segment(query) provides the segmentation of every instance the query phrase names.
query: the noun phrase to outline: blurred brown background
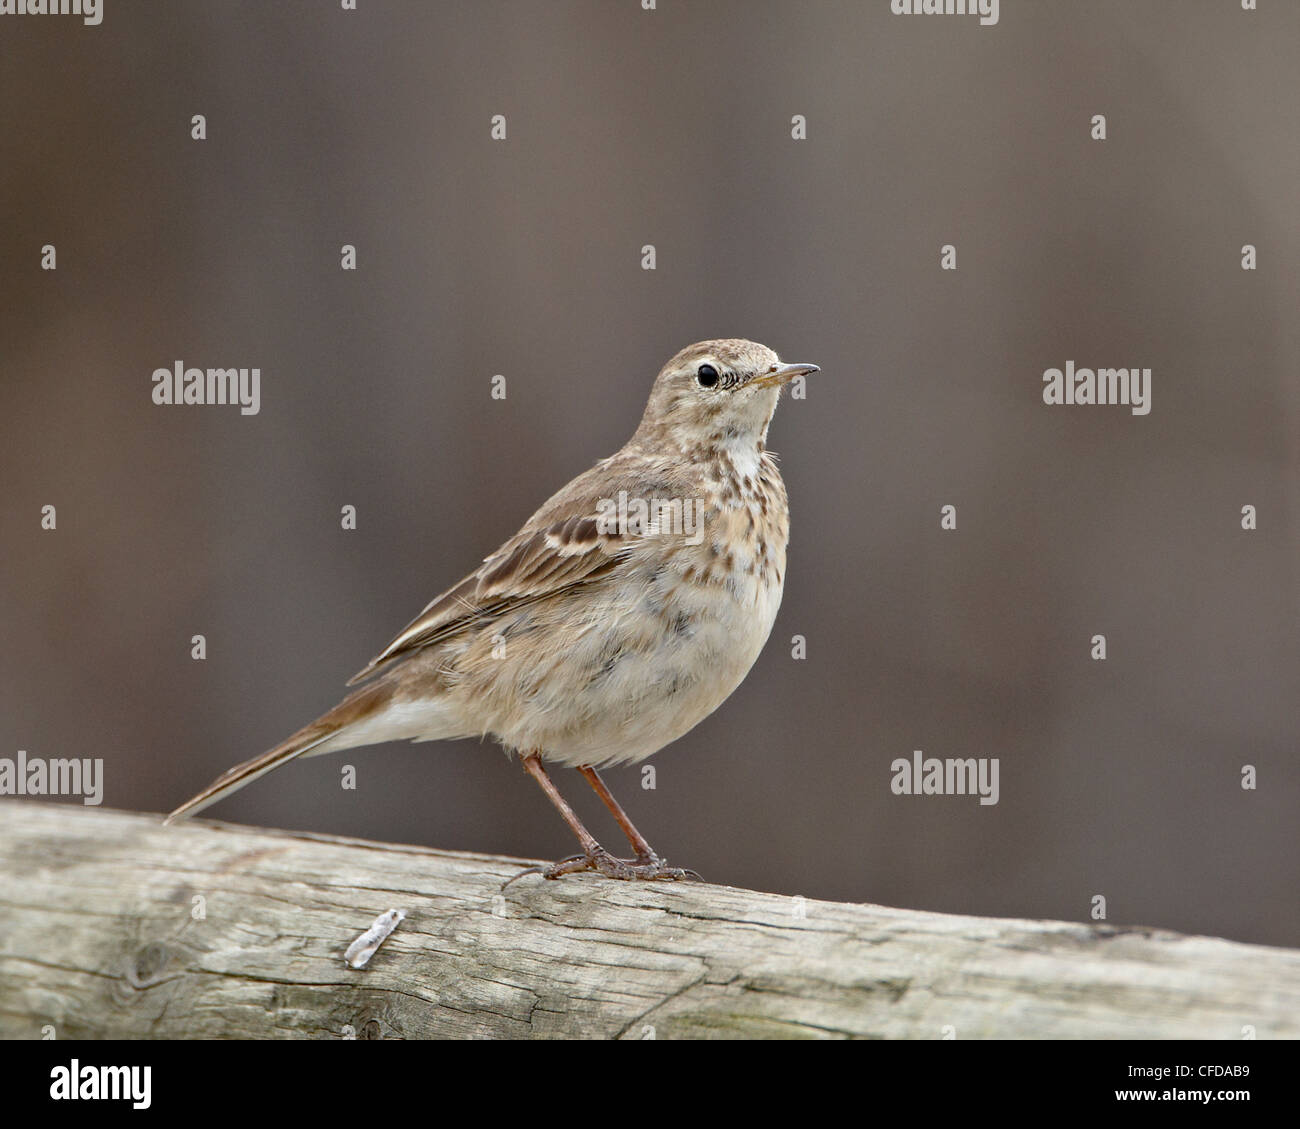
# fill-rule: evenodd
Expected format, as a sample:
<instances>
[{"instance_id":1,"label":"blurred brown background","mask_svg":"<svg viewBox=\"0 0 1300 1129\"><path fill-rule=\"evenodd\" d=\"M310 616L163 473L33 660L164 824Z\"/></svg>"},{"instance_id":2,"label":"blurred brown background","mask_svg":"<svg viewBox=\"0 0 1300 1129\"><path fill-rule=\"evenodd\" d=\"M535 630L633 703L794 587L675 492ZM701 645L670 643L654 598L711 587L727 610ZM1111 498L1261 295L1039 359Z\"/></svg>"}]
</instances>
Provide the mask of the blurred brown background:
<instances>
[{"instance_id":1,"label":"blurred brown background","mask_svg":"<svg viewBox=\"0 0 1300 1129\"><path fill-rule=\"evenodd\" d=\"M1106 895L1110 919L1289 945L1300 943L1298 336L1300 5L1168 2L1004 3L994 28L965 17L900 17L878 2L557 3L233 2L107 3L99 28L69 17L0 17L0 755L105 757L109 806L162 812L336 702L344 683L432 596L474 567L555 488L627 439L660 364L688 341L738 334L823 366L805 401L784 402L771 431L792 498L793 528L785 601L770 644L746 683L718 713L656 757L657 789L641 790L638 769L613 770L610 784L660 851L716 881L819 897L982 914L1086 919L1093 894ZM534 857L570 854L569 834L529 779L494 746L466 742L364 750L299 762L206 813L221 819ZM1042 405L1041 372L1067 362L1153 368L1153 412ZM889 762L912 753L1001 758L1001 803L891 795ZM262 411L153 405L150 373L176 362L262 368ZM557 780L613 847L618 835L575 773ZM941 505L958 506L958 532L939 530ZM338 269L342 244L357 245L359 270ZM1092 634L1108 636L1108 661L1089 659ZM1259 247L1259 270L1240 269L1242 244ZM1242 505L1258 507L1259 531L1240 530ZM958 271L938 269L944 243L957 246ZM57 532L38 527L43 504L58 506ZM343 504L359 508L357 532L339 529ZM1089 139L1094 113L1107 115L1109 140ZM57 246L58 271L39 270L44 243ZM507 115L508 141L488 138L495 113ZM192 634L206 634L209 658L190 660ZM791 140L791 115L807 115L808 140ZM1258 766L1258 790L1240 788L1241 765ZM358 766L358 790L339 788L344 763ZM658 270L639 269L645 243L657 246ZM208 140L189 139L196 113L207 116ZM507 376L508 399L490 398L492 375ZM807 636L807 660L791 660L792 635Z\"/></svg>"}]
</instances>

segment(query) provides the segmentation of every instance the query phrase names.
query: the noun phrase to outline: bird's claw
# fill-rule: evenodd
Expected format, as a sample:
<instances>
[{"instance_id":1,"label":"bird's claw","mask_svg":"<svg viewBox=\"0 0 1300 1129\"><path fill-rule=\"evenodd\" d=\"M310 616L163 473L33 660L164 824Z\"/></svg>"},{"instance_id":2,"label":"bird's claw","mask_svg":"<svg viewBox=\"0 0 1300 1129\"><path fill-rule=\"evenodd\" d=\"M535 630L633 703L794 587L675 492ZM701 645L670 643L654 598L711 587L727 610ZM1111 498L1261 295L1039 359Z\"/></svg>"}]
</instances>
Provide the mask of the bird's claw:
<instances>
[{"instance_id":1,"label":"bird's claw","mask_svg":"<svg viewBox=\"0 0 1300 1129\"><path fill-rule=\"evenodd\" d=\"M674 881L678 880L705 881L699 873L691 869L671 867L656 855L638 855L632 859L619 859L600 846L588 853L577 854L548 865L534 866L520 872L508 880L503 887L529 874L540 874L545 880L555 880L569 874L594 871L608 878L624 880Z\"/></svg>"}]
</instances>

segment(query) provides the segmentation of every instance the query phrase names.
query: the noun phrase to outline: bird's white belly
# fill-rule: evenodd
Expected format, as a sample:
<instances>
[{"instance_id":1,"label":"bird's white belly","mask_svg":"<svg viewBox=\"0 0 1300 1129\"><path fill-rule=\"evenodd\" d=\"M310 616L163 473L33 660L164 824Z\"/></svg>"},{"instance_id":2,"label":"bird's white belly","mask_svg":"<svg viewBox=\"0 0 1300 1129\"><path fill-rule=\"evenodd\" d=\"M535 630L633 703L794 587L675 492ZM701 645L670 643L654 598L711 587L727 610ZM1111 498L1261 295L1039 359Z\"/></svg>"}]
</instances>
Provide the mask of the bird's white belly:
<instances>
[{"instance_id":1,"label":"bird's white belly","mask_svg":"<svg viewBox=\"0 0 1300 1129\"><path fill-rule=\"evenodd\" d=\"M688 731L721 705L748 673L770 634L781 600L780 571L733 570L722 583L701 584L648 571L637 583L622 584L592 610L587 623L564 654L554 656L545 677L537 680L532 706L518 725L500 727L493 735L517 749L540 749L547 759L570 765L605 765L641 761Z\"/></svg>"}]
</instances>

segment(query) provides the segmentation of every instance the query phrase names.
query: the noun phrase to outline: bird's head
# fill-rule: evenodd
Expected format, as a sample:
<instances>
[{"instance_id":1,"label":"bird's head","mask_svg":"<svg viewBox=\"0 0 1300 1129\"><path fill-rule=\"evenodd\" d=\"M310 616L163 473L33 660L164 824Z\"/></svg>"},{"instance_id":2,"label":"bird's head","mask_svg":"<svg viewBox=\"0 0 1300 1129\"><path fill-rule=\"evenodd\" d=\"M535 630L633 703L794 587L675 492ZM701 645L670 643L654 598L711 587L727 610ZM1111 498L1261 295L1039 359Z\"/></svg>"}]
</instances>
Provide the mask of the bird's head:
<instances>
[{"instance_id":1,"label":"bird's head","mask_svg":"<svg viewBox=\"0 0 1300 1129\"><path fill-rule=\"evenodd\" d=\"M771 348L744 339L720 339L696 343L683 349L664 366L655 382L636 438L652 449L676 448L686 452L720 444L761 447L783 387L797 377L820 371L813 364L783 364Z\"/></svg>"}]
</instances>

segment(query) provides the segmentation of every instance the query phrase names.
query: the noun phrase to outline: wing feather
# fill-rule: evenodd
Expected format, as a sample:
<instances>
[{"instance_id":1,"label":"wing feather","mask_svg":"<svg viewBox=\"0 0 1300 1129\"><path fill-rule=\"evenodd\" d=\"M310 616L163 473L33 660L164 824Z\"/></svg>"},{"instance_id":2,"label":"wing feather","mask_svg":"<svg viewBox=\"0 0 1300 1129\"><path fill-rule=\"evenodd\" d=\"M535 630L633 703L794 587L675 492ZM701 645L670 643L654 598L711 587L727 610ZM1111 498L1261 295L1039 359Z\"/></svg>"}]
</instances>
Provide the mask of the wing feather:
<instances>
[{"instance_id":1,"label":"wing feather","mask_svg":"<svg viewBox=\"0 0 1300 1129\"><path fill-rule=\"evenodd\" d=\"M538 600L593 581L611 572L632 549L633 538L602 531L596 516L584 510L535 527L536 518L486 560L478 570L435 598L369 665L350 680L349 685L366 679L414 651L452 639L459 633Z\"/></svg>"}]
</instances>

